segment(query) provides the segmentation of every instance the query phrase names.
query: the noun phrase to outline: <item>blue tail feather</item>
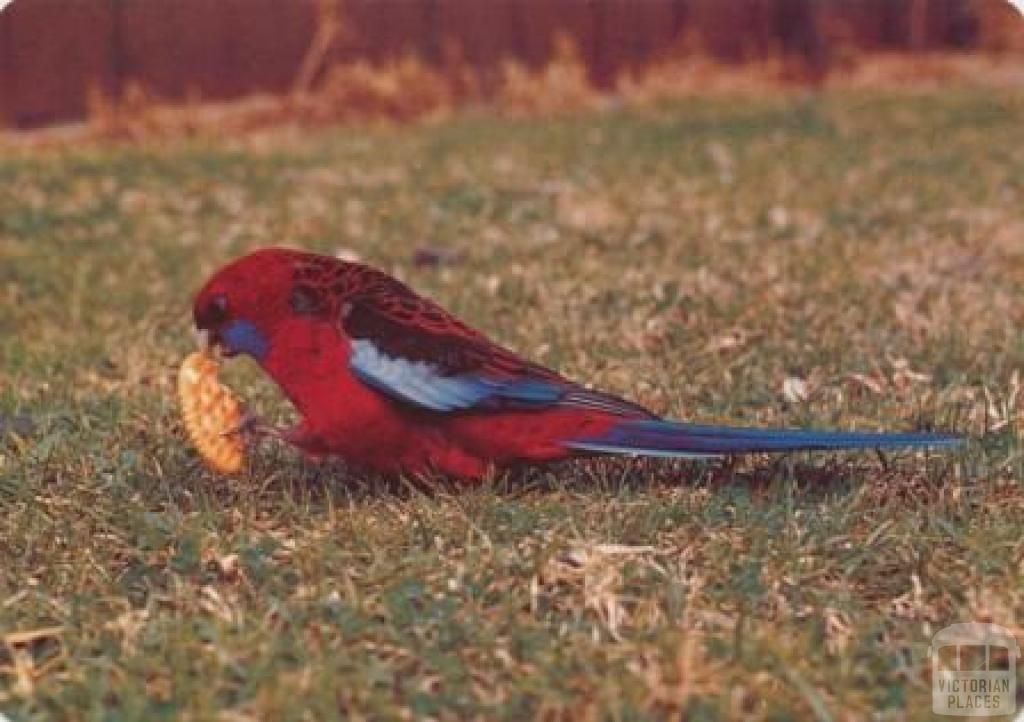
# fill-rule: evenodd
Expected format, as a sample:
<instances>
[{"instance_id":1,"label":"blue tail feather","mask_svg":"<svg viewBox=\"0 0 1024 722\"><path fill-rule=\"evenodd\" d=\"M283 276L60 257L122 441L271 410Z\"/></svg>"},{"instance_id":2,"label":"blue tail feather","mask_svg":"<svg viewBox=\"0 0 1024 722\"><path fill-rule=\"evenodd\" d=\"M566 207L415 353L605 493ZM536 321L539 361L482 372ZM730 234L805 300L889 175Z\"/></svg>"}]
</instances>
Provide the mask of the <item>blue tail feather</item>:
<instances>
[{"instance_id":1,"label":"blue tail feather","mask_svg":"<svg viewBox=\"0 0 1024 722\"><path fill-rule=\"evenodd\" d=\"M788 429L767 429L698 425L662 420L624 420L599 437L577 439L567 443L566 447L583 452L683 457L709 457L745 453L820 450L891 449L918 447L948 448L959 444L964 440L961 436L945 433L890 433Z\"/></svg>"}]
</instances>

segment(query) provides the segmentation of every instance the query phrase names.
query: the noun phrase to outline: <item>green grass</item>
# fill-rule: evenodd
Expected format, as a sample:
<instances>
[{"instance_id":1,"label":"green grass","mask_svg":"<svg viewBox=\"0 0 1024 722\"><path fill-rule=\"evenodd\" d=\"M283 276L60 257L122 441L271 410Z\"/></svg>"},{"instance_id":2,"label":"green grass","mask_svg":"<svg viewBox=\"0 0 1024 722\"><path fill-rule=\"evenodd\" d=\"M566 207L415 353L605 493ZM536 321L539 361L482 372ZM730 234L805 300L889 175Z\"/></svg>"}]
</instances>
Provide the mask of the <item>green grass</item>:
<instances>
[{"instance_id":1,"label":"green grass","mask_svg":"<svg viewBox=\"0 0 1024 722\"><path fill-rule=\"evenodd\" d=\"M691 103L535 122L466 117L428 128L338 130L132 147L102 146L7 152L0 160L0 648L0 710L14 720L539 718L636 719L923 719L931 718L927 644L945 624L981 618L1013 628L1024 615L1024 500L1015 372L1024 366L1024 220L1024 99L959 91L933 95ZM679 418L733 423L881 428L952 427L977 437L962 453L756 457L723 464L596 460L496 478L477 488L437 490L358 476L337 463L318 467L283 449L264 447L246 478L228 481L203 470L183 438L173 396L175 366L189 349L190 294L217 265L254 246L282 243L329 252L347 249L399 276L523 354ZM270 417L290 413L258 371L241 361L228 369L228 381ZM413 250L429 245L458 255L440 268L416 268ZM808 382L804 401L782 393L787 377Z\"/></svg>"}]
</instances>

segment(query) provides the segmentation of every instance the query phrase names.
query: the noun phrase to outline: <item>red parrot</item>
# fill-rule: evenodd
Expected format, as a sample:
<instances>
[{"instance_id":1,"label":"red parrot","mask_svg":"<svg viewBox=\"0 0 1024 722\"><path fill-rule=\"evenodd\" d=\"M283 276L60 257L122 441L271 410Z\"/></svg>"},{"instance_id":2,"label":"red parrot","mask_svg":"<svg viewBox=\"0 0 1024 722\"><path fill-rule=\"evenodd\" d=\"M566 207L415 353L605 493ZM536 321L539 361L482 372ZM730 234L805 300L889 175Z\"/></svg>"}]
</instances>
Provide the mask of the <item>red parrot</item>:
<instances>
[{"instance_id":1,"label":"red parrot","mask_svg":"<svg viewBox=\"0 0 1024 722\"><path fill-rule=\"evenodd\" d=\"M607 393L589 390L504 348L381 271L331 257L285 249L263 249L237 259L218 271L198 293L193 310L197 330L227 356L242 354L252 357L275 381L302 415L298 426L275 433L312 456L334 456L384 472L436 472L462 478L480 478L490 467L543 462L585 455L614 454L672 457L713 457L748 452L949 446L961 441L956 435L936 433L879 433L738 428L689 424L663 419L640 406Z\"/></svg>"}]
</instances>

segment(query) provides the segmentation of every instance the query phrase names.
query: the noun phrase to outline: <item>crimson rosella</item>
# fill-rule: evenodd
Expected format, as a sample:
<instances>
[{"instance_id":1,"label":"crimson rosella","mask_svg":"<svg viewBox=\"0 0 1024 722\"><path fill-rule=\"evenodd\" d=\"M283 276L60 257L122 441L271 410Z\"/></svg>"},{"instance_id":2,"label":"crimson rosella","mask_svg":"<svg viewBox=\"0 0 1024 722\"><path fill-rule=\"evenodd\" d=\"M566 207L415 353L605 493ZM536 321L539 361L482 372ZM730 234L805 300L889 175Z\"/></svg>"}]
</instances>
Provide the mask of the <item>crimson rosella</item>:
<instances>
[{"instance_id":1,"label":"crimson rosella","mask_svg":"<svg viewBox=\"0 0 1024 722\"><path fill-rule=\"evenodd\" d=\"M673 457L712 457L749 452L950 446L960 441L956 435L936 433L873 433L787 429L760 429L697 425L663 419L638 405L604 392L589 390L502 347L384 273L367 266L295 250L265 248L235 260L215 274L197 294L193 315L199 333L222 348L224 355L248 354L275 380L302 416L299 425L277 434L312 456L334 455L380 471L418 473L432 471L464 478L481 477L490 467L549 461L584 455L613 454Z\"/></svg>"}]
</instances>

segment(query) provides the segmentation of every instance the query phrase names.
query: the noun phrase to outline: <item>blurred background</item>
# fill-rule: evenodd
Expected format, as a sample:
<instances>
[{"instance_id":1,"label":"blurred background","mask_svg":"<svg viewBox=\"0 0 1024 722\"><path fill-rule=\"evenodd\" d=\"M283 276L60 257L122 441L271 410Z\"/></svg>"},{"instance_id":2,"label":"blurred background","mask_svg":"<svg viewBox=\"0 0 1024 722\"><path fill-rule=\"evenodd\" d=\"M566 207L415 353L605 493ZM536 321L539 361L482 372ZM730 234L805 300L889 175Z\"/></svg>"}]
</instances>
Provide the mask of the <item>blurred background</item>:
<instances>
[{"instance_id":1,"label":"blurred background","mask_svg":"<svg viewBox=\"0 0 1024 722\"><path fill-rule=\"evenodd\" d=\"M18 0L0 16L0 126L22 128L92 118L117 127L112 115L135 115L155 104L225 100L257 95L291 96L294 102L285 109L267 99L244 113L246 123L274 122L283 114L300 120L329 122L359 116L410 118L464 104L491 102L520 111L585 104L594 90L615 94L705 90L724 84L727 88L778 83L819 85L831 82L868 85L941 80L951 73L995 74L990 63L1024 51L1024 24L1005 0L641 0L242 0ZM893 56L902 58L894 71Z\"/></svg>"}]
</instances>

